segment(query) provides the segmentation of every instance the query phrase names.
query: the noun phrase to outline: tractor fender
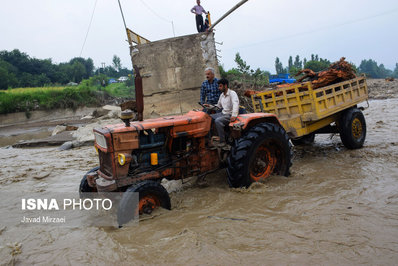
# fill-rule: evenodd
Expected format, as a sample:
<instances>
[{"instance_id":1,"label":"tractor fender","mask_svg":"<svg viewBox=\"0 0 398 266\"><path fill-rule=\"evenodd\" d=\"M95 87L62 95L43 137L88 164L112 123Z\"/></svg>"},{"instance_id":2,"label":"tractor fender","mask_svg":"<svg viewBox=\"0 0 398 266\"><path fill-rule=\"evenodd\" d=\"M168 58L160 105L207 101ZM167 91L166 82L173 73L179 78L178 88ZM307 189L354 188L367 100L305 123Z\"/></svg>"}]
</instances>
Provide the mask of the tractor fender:
<instances>
[{"instance_id":1,"label":"tractor fender","mask_svg":"<svg viewBox=\"0 0 398 266\"><path fill-rule=\"evenodd\" d=\"M236 121L232 122L229 124L230 128L234 131L245 131L245 130L250 128L257 124L265 122L270 123L276 124L282 127L283 128L276 115L271 113L249 113L251 114L246 114L238 115Z\"/></svg>"}]
</instances>

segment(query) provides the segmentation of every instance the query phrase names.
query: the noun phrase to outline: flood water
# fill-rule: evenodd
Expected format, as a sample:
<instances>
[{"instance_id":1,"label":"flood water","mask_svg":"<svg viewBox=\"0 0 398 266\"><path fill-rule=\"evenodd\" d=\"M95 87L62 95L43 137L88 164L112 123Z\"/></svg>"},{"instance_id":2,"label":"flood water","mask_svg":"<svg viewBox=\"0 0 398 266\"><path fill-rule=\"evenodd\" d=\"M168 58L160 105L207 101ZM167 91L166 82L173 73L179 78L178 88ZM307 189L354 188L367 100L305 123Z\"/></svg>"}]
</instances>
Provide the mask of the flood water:
<instances>
[{"instance_id":1,"label":"flood water","mask_svg":"<svg viewBox=\"0 0 398 266\"><path fill-rule=\"evenodd\" d=\"M22 224L0 226L0 259L2 263L57 265L76 265L85 264L108 265L116 263L124 265L163 264L201 264L218 265L222 264L301 265L312 264L333 265L340 264L396 265L398 256L398 99L370 101L370 107L364 111L367 122L367 138L363 148L358 150L348 150L342 145L338 136L324 135L316 137L314 145L295 147L292 174L288 177L273 176L264 184L255 184L248 189L232 189L227 186L225 171L220 171L207 177L208 187L200 187L194 184L185 186L181 190L171 193L172 211L160 210L153 212L154 218L140 221L138 225L123 228L99 227L70 228L58 226L27 226ZM55 148L23 149L0 149L0 186L4 192L66 192L77 191L82 174L99 163L93 147L82 147L73 150L59 151ZM0 192L0 201L7 201L5 194ZM3 222L8 218L2 217Z\"/></svg>"}]
</instances>

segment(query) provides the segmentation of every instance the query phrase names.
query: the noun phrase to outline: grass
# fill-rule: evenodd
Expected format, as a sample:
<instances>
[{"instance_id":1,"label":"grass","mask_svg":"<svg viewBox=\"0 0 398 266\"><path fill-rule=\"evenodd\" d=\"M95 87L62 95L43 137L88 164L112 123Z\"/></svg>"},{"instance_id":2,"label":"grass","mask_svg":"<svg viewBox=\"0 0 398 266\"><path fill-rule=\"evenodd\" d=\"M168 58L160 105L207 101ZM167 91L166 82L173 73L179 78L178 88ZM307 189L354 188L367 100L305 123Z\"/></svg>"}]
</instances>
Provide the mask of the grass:
<instances>
[{"instance_id":1,"label":"grass","mask_svg":"<svg viewBox=\"0 0 398 266\"><path fill-rule=\"evenodd\" d=\"M115 97L130 98L134 98L135 96L135 91L133 87L129 87L124 83L112 83L114 84L109 84L109 85L105 87L105 91L109 93L111 96Z\"/></svg>"},{"instance_id":2,"label":"grass","mask_svg":"<svg viewBox=\"0 0 398 266\"><path fill-rule=\"evenodd\" d=\"M134 98L135 93L134 89L129 87L124 83L116 83L108 85L104 88L99 86L88 80L84 80L79 86L67 87L63 86L55 87L18 88L0 91L0 114L3 114L17 112L24 112L28 113L33 110L48 110L60 108L70 108L74 109L80 106L89 106L100 105L104 97L104 91L112 97L125 98Z\"/></svg>"},{"instance_id":3,"label":"grass","mask_svg":"<svg viewBox=\"0 0 398 266\"><path fill-rule=\"evenodd\" d=\"M3 91L6 93L13 94L17 94L34 93L39 91L43 92L50 91L61 91L68 87L62 86L58 86L56 87L34 87L20 88L16 88L10 89Z\"/></svg>"},{"instance_id":4,"label":"grass","mask_svg":"<svg viewBox=\"0 0 398 266\"><path fill-rule=\"evenodd\" d=\"M86 88L73 88L67 87L62 89L40 88L31 88L24 90L19 89L13 90L9 90L5 92L0 92L0 112L1 114L17 112L28 112L33 110L42 109L49 110L59 108L76 108L83 105L89 105L97 103L97 99L94 91Z\"/></svg>"}]
</instances>

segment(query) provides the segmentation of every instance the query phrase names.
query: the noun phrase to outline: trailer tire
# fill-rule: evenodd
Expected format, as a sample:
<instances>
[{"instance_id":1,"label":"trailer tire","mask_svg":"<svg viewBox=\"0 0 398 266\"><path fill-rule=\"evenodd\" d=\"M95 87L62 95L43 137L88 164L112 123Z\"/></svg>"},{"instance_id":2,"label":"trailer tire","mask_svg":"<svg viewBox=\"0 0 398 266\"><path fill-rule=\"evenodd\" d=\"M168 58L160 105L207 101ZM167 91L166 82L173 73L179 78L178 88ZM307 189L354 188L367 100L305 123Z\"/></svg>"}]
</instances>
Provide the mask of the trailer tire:
<instances>
[{"instance_id":1,"label":"trailer tire","mask_svg":"<svg viewBox=\"0 0 398 266\"><path fill-rule=\"evenodd\" d=\"M344 112L341 116L339 120L339 127L340 137L342 142L346 148L351 149L357 149L362 147L364 143L366 136L366 122L363 113L357 108L351 108Z\"/></svg>"},{"instance_id":2,"label":"trailer tire","mask_svg":"<svg viewBox=\"0 0 398 266\"><path fill-rule=\"evenodd\" d=\"M118 223L120 227L125 224L134 218L138 218L139 215L145 213L151 213L155 208L160 207L171 210L171 204L169 195L166 189L159 183L155 181L151 180L145 180L131 186L124 192L121 200L119 205L117 217ZM138 201L137 203L136 193L138 193Z\"/></svg>"},{"instance_id":3,"label":"trailer tire","mask_svg":"<svg viewBox=\"0 0 398 266\"><path fill-rule=\"evenodd\" d=\"M286 176L289 176L289 169L292 164L292 151L288 136L285 131L281 126L271 123L261 123L254 126L242 137L238 140L236 145L232 147L227 162L227 177L228 182L231 187L248 187L251 183L263 181L273 173Z\"/></svg>"},{"instance_id":4,"label":"trailer tire","mask_svg":"<svg viewBox=\"0 0 398 266\"><path fill-rule=\"evenodd\" d=\"M307 135L305 135L303 136L295 139L291 139L292 142L294 146L305 145L309 145L313 143L314 143L315 137L315 133L311 133Z\"/></svg>"}]
</instances>

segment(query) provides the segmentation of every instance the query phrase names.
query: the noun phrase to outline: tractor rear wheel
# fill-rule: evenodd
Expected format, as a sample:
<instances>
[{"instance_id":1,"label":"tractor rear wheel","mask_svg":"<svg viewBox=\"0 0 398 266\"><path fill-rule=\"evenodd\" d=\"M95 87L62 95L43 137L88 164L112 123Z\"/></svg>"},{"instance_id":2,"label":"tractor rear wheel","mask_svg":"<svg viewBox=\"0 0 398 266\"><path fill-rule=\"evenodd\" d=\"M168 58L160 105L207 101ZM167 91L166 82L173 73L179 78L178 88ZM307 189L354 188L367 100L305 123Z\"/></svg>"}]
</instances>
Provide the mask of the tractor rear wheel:
<instances>
[{"instance_id":1,"label":"tractor rear wheel","mask_svg":"<svg viewBox=\"0 0 398 266\"><path fill-rule=\"evenodd\" d=\"M366 136L366 124L364 116L362 112L357 108L351 108L343 113L339 120L339 127L340 137L342 142L346 148L351 149L357 149L362 147L364 143Z\"/></svg>"},{"instance_id":2,"label":"tractor rear wheel","mask_svg":"<svg viewBox=\"0 0 398 266\"><path fill-rule=\"evenodd\" d=\"M237 145L232 147L228 159L228 166L227 170L228 178L228 182L231 187L248 187L251 183L263 181L273 173L288 176L291 163L292 154L291 145L288 137L285 131L281 126L271 123L261 123L252 127L243 137L238 140Z\"/></svg>"},{"instance_id":3,"label":"tractor rear wheel","mask_svg":"<svg viewBox=\"0 0 398 266\"><path fill-rule=\"evenodd\" d=\"M145 180L129 187L123 195L118 209L118 222L119 226L124 224L144 213L148 214L152 213L155 208L160 207L167 209L171 209L170 198L165 188L159 183L155 181L151 180ZM137 192L138 194L138 199L137 196Z\"/></svg>"}]
</instances>

